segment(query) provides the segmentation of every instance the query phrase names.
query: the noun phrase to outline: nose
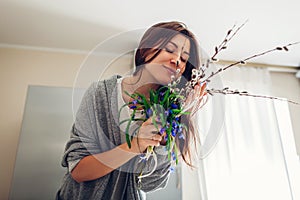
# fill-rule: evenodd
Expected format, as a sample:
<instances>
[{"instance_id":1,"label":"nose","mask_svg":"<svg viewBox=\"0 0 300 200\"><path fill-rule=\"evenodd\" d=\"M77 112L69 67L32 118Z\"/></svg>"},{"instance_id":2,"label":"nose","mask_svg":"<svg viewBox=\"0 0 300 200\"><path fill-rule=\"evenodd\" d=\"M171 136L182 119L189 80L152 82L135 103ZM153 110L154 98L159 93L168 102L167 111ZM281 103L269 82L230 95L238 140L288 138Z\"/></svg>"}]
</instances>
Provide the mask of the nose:
<instances>
[{"instance_id":1,"label":"nose","mask_svg":"<svg viewBox=\"0 0 300 200\"><path fill-rule=\"evenodd\" d=\"M181 57L177 56L175 57L170 60L171 64L175 65L176 68L179 67L180 63L181 63L180 58Z\"/></svg>"}]
</instances>

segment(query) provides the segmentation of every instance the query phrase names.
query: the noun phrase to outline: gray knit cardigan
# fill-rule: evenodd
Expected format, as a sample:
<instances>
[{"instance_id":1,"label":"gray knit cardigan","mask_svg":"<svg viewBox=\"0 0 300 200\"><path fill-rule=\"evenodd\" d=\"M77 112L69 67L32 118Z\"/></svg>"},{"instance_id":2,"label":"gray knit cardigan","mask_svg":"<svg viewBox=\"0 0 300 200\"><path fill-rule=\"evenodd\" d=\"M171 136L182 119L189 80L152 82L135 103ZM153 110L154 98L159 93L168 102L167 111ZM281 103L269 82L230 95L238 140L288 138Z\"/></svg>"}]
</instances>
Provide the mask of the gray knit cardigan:
<instances>
[{"instance_id":1,"label":"gray knit cardigan","mask_svg":"<svg viewBox=\"0 0 300 200\"><path fill-rule=\"evenodd\" d=\"M119 76L114 76L109 79L93 83L86 91L79 108L72 128L70 140L66 143L65 151L62 162L62 166L69 168L71 163L79 160L86 156L107 151L121 144L121 134L125 134L120 129L115 116L118 112L116 83ZM135 157L122 166L108 174L95 180L78 183L72 177L69 170L64 177L62 185L57 194L57 199L61 199L70 200L75 199L88 200L92 199L133 200L144 199L143 192L153 191L165 187L169 177L169 171L170 163L168 159L163 146L156 148L158 160L158 165L155 172L151 175L142 179L141 184L138 184L138 175L142 170L144 174L152 170L154 160L150 159L146 162L142 162L139 156Z\"/></svg>"}]
</instances>

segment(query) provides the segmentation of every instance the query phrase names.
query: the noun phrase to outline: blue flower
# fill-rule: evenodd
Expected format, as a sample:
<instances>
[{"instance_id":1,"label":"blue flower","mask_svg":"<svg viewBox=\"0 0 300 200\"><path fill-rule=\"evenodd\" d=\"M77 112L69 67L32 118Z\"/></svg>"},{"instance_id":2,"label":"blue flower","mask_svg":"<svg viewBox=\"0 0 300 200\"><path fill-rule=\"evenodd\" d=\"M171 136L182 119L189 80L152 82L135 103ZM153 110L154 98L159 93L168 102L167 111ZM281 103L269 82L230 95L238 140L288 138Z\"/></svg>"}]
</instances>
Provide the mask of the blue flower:
<instances>
[{"instance_id":1,"label":"blue flower","mask_svg":"<svg viewBox=\"0 0 300 200\"><path fill-rule=\"evenodd\" d=\"M178 132L180 132L181 134L182 130L183 130L181 125L179 125Z\"/></svg>"},{"instance_id":2,"label":"blue flower","mask_svg":"<svg viewBox=\"0 0 300 200\"><path fill-rule=\"evenodd\" d=\"M161 128L160 130L160 134L162 134L167 130L165 128Z\"/></svg>"},{"instance_id":3,"label":"blue flower","mask_svg":"<svg viewBox=\"0 0 300 200\"><path fill-rule=\"evenodd\" d=\"M130 105L130 109L134 109L138 107L136 105L132 105L131 107Z\"/></svg>"},{"instance_id":4,"label":"blue flower","mask_svg":"<svg viewBox=\"0 0 300 200\"><path fill-rule=\"evenodd\" d=\"M174 129L173 130L172 128L171 133L174 138L176 135L176 133Z\"/></svg>"},{"instance_id":5,"label":"blue flower","mask_svg":"<svg viewBox=\"0 0 300 200\"><path fill-rule=\"evenodd\" d=\"M166 116L169 116L169 111L166 111L164 112Z\"/></svg>"},{"instance_id":6,"label":"blue flower","mask_svg":"<svg viewBox=\"0 0 300 200\"><path fill-rule=\"evenodd\" d=\"M138 101L136 99L131 102L135 105L136 105Z\"/></svg>"},{"instance_id":7,"label":"blue flower","mask_svg":"<svg viewBox=\"0 0 300 200\"><path fill-rule=\"evenodd\" d=\"M178 107L179 106L173 103L171 105L172 110L173 109L177 109Z\"/></svg>"},{"instance_id":8,"label":"blue flower","mask_svg":"<svg viewBox=\"0 0 300 200\"><path fill-rule=\"evenodd\" d=\"M174 166L170 166L169 170L172 174L175 170Z\"/></svg>"},{"instance_id":9,"label":"blue flower","mask_svg":"<svg viewBox=\"0 0 300 200\"><path fill-rule=\"evenodd\" d=\"M149 108L148 110L147 108L146 114L146 118L148 118L152 116L153 112L151 108Z\"/></svg>"},{"instance_id":10,"label":"blue flower","mask_svg":"<svg viewBox=\"0 0 300 200\"><path fill-rule=\"evenodd\" d=\"M159 98L161 102L164 98L165 92L160 92L159 95L160 98Z\"/></svg>"},{"instance_id":11,"label":"blue flower","mask_svg":"<svg viewBox=\"0 0 300 200\"><path fill-rule=\"evenodd\" d=\"M173 160L176 160L176 156L175 152L172 152L172 156Z\"/></svg>"},{"instance_id":12,"label":"blue flower","mask_svg":"<svg viewBox=\"0 0 300 200\"><path fill-rule=\"evenodd\" d=\"M131 102L132 104L131 106L130 104L130 109L134 109L138 107L136 106L138 101L135 99Z\"/></svg>"},{"instance_id":13,"label":"blue flower","mask_svg":"<svg viewBox=\"0 0 300 200\"><path fill-rule=\"evenodd\" d=\"M172 126L175 130L178 126L178 125L176 121L172 121Z\"/></svg>"},{"instance_id":14,"label":"blue flower","mask_svg":"<svg viewBox=\"0 0 300 200\"><path fill-rule=\"evenodd\" d=\"M179 135L179 139L183 139L184 141L185 137L181 132Z\"/></svg>"}]
</instances>

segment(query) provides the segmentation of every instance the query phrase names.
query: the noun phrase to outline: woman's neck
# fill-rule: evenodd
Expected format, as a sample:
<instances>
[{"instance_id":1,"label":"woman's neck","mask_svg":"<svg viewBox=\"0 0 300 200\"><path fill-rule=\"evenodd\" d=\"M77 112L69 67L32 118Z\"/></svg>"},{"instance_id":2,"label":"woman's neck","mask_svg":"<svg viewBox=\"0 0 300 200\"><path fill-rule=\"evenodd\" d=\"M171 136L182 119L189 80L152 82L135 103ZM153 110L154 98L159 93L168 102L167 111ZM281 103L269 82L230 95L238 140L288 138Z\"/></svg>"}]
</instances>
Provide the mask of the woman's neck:
<instances>
[{"instance_id":1,"label":"woman's neck","mask_svg":"<svg viewBox=\"0 0 300 200\"><path fill-rule=\"evenodd\" d=\"M132 100L130 97L124 93L125 91L129 93L130 94L137 93L142 94L147 98L149 98L149 92L151 89L154 90L158 88L159 88L160 85L155 83L153 80L149 80L149 78L150 76L146 74L143 70L140 70L136 75L128 77L125 77L122 82L122 89L123 97L126 102L128 102Z\"/></svg>"}]
</instances>

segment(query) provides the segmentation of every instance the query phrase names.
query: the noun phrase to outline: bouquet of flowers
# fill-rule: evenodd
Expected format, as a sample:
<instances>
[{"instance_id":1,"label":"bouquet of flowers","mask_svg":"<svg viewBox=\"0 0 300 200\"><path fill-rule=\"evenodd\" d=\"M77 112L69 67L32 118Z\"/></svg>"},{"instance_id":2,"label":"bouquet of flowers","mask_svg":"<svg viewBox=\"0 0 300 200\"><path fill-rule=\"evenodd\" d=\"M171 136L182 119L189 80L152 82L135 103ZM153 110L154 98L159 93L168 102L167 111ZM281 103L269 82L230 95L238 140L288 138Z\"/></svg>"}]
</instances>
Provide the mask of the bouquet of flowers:
<instances>
[{"instance_id":1,"label":"bouquet of flowers","mask_svg":"<svg viewBox=\"0 0 300 200\"><path fill-rule=\"evenodd\" d=\"M185 88L179 89L178 87L181 77L175 78L175 76L171 77L172 82L167 86L163 86L156 90L150 90L150 98L148 99L142 94L136 93L130 94L125 91L126 94L130 96L133 100L123 105L121 109L125 107L129 107L132 111L131 117L120 122L120 124L127 122L126 131L126 141L129 147L131 147L131 140L133 136L129 132L130 126L133 121L145 121L151 118L154 125L157 129L157 132L163 135L165 133L164 137L166 141L166 150L168 151L168 155L169 159L173 158L178 164L177 147L175 141L175 137L179 137L180 139L184 139L182 133L183 129L187 130L188 129L186 125L180 122L180 117L183 115L187 115L192 113L187 111L187 110L194 104L190 103L186 106L186 95L183 93L189 93L192 91L192 87L197 83L197 79L200 79L196 69L194 69L192 74L195 74L190 82L189 81ZM146 115L142 118L136 116L136 112L141 110ZM160 122L161 128L157 127ZM196 99L192 102L196 104ZM176 72L179 73L179 70Z\"/></svg>"},{"instance_id":2,"label":"bouquet of flowers","mask_svg":"<svg viewBox=\"0 0 300 200\"><path fill-rule=\"evenodd\" d=\"M194 68L193 73L192 80L187 83L183 89L179 89L178 85L182 77L176 75L171 77L171 83L166 86L162 86L157 90L150 90L150 98L148 99L142 94L136 93L130 94L125 91L126 94L130 96L133 100L125 104L121 107L120 112L124 107L128 107L132 110L130 118L119 122L120 124L127 123L125 131L127 144L131 149L131 141L134 135L130 133L130 127L133 123L131 122L140 121L144 122L150 118L157 130L157 133L161 134L165 141L165 148L168 154L168 159L172 162L171 171L173 166L178 164L178 148L174 138L185 140L183 133L184 129L187 133L188 128L185 124L180 122L181 116L192 114L189 110L194 104L198 102L198 99L194 99L193 102L186 103L186 93L192 93L193 88L200 78L198 71ZM150 173L145 175L140 174L139 179L152 174L156 167L157 163L157 158L152 146L149 146L145 154L141 159L147 161L151 155L154 157L155 165ZM142 117L135 114L139 111L144 114ZM136 127L138 128L132 132L136 133L140 127ZM180 73L178 69L177 74Z\"/></svg>"}]
</instances>

